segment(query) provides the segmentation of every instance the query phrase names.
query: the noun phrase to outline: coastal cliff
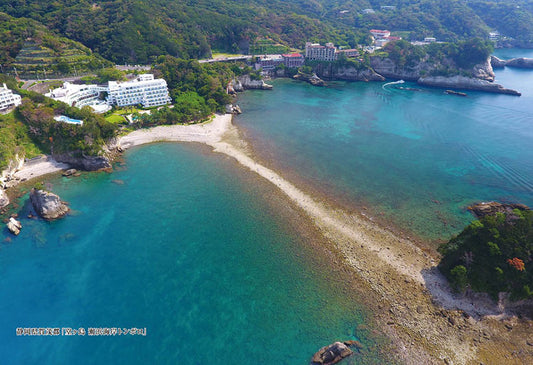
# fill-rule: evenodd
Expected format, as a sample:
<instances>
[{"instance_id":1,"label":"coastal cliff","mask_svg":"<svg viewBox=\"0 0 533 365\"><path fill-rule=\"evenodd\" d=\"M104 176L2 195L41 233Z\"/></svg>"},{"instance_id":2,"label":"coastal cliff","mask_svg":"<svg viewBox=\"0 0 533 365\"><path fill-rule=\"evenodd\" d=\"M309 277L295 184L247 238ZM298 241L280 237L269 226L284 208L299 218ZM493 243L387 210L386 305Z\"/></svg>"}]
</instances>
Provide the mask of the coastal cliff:
<instances>
[{"instance_id":1,"label":"coastal cliff","mask_svg":"<svg viewBox=\"0 0 533 365\"><path fill-rule=\"evenodd\" d=\"M359 81L384 81L385 79L383 76L375 72L375 70L369 67L356 67L356 65L344 64L321 64L314 65L313 70L317 75L317 76L323 79L332 80Z\"/></svg>"}]
</instances>

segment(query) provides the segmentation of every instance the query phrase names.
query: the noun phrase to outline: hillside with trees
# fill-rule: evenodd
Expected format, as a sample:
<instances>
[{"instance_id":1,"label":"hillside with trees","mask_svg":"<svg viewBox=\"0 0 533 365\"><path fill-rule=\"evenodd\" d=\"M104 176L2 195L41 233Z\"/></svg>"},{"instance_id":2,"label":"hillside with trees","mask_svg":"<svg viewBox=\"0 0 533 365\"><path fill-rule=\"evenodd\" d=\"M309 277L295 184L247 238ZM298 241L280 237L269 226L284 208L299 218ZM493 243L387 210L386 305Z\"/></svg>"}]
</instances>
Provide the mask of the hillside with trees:
<instances>
[{"instance_id":1,"label":"hillside with trees","mask_svg":"<svg viewBox=\"0 0 533 365\"><path fill-rule=\"evenodd\" d=\"M57 35L36 21L24 18L14 18L4 13L0 13L0 61L3 73L17 74L26 78L43 78L61 74L67 74L75 72L84 73L111 65L110 62L95 54L88 48L78 42Z\"/></svg>"},{"instance_id":2,"label":"hillside with trees","mask_svg":"<svg viewBox=\"0 0 533 365\"><path fill-rule=\"evenodd\" d=\"M512 1L492 0L391 0L385 3L375 0L365 0L356 2L344 0L270 0L231 1L223 0L141 0L75 1L9 0L0 4L0 10L17 18L30 18L39 22L58 34L81 43L103 57L116 63L132 63L147 64L153 62L160 54L185 59L210 57L212 50L247 53L254 44L262 39L268 39L288 47L303 48L306 40L323 43L330 41L339 46L352 47L358 44L369 44L370 40L368 30L372 28L384 28L396 31L406 40L418 40L431 36L443 41L454 41L477 37L487 39L489 31L497 30L526 44L532 36L533 7L530 0L518 0L523 5L518 8ZM15 57L17 50L10 50L11 57ZM365 9L372 9L373 13L364 13ZM382 9L382 5L395 7Z\"/></svg>"},{"instance_id":3,"label":"hillside with trees","mask_svg":"<svg viewBox=\"0 0 533 365\"><path fill-rule=\"evenodd\" d=\"M505 211L486 215L470 224L459 235L440 247L443 257L439 267L456 290L461 291L468 288L478 292L486 292L496 299L499 292L506 292L511 294L511 299L523 299L533 297L533 211L522 208L516 208Z\"/></svg>"}]
</instances>

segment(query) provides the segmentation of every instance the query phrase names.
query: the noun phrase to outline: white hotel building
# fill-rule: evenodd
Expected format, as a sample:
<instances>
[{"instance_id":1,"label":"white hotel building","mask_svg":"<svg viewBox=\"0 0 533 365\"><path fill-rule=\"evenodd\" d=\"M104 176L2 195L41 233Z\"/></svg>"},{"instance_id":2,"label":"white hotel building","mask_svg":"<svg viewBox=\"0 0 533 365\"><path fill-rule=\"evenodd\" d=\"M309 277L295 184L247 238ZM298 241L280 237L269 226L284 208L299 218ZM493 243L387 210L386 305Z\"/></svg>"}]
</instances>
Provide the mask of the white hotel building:
<instances>
[{"instance_id":1,"label":"white hotel building","mask_svg":"<svg viewBox=\"0 0 533 365\"><path fill-rule=\"evenodd\" d=\"M95 85L78 85L65 82L61 88L55 89L44 95L79 108L86 106L90 106L98 113L103 113L111 109L111 106L116 105L120 107L139 104L146 108L168 104L172 101L169 95L166 81L163 79L154 79L153 74L143 74L133 81L123 82L109 81L107 87ZM105 93L107 93L107 98L104 100Z\"/></svg>"},{"instance_id":2,"label":"white hotel building","mask_svg":"<svg viewBox=\"0 0 533 365\"><path fill-rule=\"evenodd\" d=\"M12 90L8 89L5 83L4 82L3 87L0 87L0 110L5 110L9 108L10 107L15 107L21 104L22 103L21 98L21 96L12 92Z\"/></svg>"},{"instance_id":3,"label":"white hotel building","mask_svg":"<svg viewBox=\"0 0 533 365\"><path fill-rule=\"evenodd\" d=\"M124 106L140 104L145 108L163 105L167 104L171 102L168 92L167 84L164 79L154 79L153 74L143 74L133 81L119 83L111 80L108 84L108 96L107 100L110 105Z\"/></svg>"},{"instance_id":4,"label":"white hotel building","mask_svg":"<svg viewBox=\"0 0 533 365\"><path fill-rule=\"evenodd\" d=\"M103 101L103 94L107 91L106 87L94 85L78 85L65 82L61 88L55 89L44 95L63 102L69 105L81 108L85 106L91 106L96 112L105 112L111 108Z\"/></svg>"}]
</instances>

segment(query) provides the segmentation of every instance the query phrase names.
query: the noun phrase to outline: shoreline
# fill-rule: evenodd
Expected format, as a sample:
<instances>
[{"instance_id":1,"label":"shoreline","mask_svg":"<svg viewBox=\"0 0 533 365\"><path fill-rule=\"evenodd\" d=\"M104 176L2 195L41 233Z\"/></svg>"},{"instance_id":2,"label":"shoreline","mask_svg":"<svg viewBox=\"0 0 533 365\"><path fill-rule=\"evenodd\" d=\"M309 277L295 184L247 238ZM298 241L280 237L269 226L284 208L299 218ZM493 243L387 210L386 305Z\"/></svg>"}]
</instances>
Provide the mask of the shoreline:
<instances>
[{"instance_id":1,"label":"shoreline","mask_svg":"<svg viewBox=\"0 0 533 365\"><path fill-rule=\"evenodd\" d=\"M189 125L161 126L145 130L137 130L118 139L118 146L125 149L150 143L165 142L198 142L212 147L213 151L231 157L239 164L272 184L302 216L313 225L323 238L331 242L337 250L340 261L348 266L355 277L371 290L369 297L379 297L371 303L365 303L372 311L383 332L392 342L391 357L406 364L435 363L505 363L512 351L521 352L522 359L533 359L533 347L527 347L526 342L533 341L529 328L531 323L506 314L493 303L480 301L452 294L445 280L436 268L438 258L427 252L411 240L400 237L364 217L363 212L348 213L336 205L300 189L281 175L250 156L249 149L238 128L232 124L232 115L215 115L213 120L201 124ZM30 166L25 171L33 178L39 177L36 172L58 167L53 165L39 170ZM513 330L510 335L509 325Z\"/></svg>"},{"instance_id":2,"label":"shoreline","mask_svg":"<svg viewBox=\"0 0 533 365\"><path fill-rule=\"evenodd\" d=\"M506 331L505 326L519 327L518 318L508 315L494 303L488 300L474 299L453 294L444 278L435 267L439 259L427 253L410 240L398 237L359 214L350 214L323 201L319 201L283 178L280 174L251 158L245 141L241 137L238 129L231 124L232 115L223 115L206 124L189 126L156 127L149 130L139 130L121 138L118 144L125 149L147 143L168 141L197 142L211 146L214 152L221 153L233 158L242 166L264 178L277 187L304 216L308 217L326 239L332 241L342 257L360 279L364 281L382 299L379 304L370 305L388 337L393 341L394 352L403 362L412 364L428 362L469 363L477 361L501 361L509 348L521 349L521 344L513 340L513 347L508 338L498 336ZM527 334L528 322L519 329ZM487 336L497 340L487 341ZM525 356L533 357L533 351ZM528 335L516 337L524 339Z\"/></svg>"}]
</instances>

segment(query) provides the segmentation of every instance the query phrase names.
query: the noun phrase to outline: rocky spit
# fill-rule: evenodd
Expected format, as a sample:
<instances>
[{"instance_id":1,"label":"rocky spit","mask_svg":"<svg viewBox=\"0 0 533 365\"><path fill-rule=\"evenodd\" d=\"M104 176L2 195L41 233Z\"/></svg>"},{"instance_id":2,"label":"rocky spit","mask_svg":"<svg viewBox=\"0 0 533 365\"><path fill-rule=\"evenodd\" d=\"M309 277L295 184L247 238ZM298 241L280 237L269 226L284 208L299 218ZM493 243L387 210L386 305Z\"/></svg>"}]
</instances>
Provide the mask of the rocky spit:
<instances>
[{"instance_id":1,"label":"rocky spit","mask_svg":"<svg viewBox=\"0 0 533 365\"><path fill-rule=\"evenodd\" d=\"M30 193L30 199L34 209L38 215L44 219L48 220L52 220L57 219L62 217L68 213L69 209L65 202L61 201L60 197L57 195L47 191L33 188Z\"/></svg>"},{"instance_id":2,"label":"rocky spit","mask_svg":"<svg viewBox=\"0 0 533 365\"><path fill-rule=\"evenodd\" d=\"M493 68L513 67L518 68L533 69L533 58L515 58L508 60L504 60L497 58L499 57L491 56L490 61L491 64Z\"/></svg>"}]
</instances>

